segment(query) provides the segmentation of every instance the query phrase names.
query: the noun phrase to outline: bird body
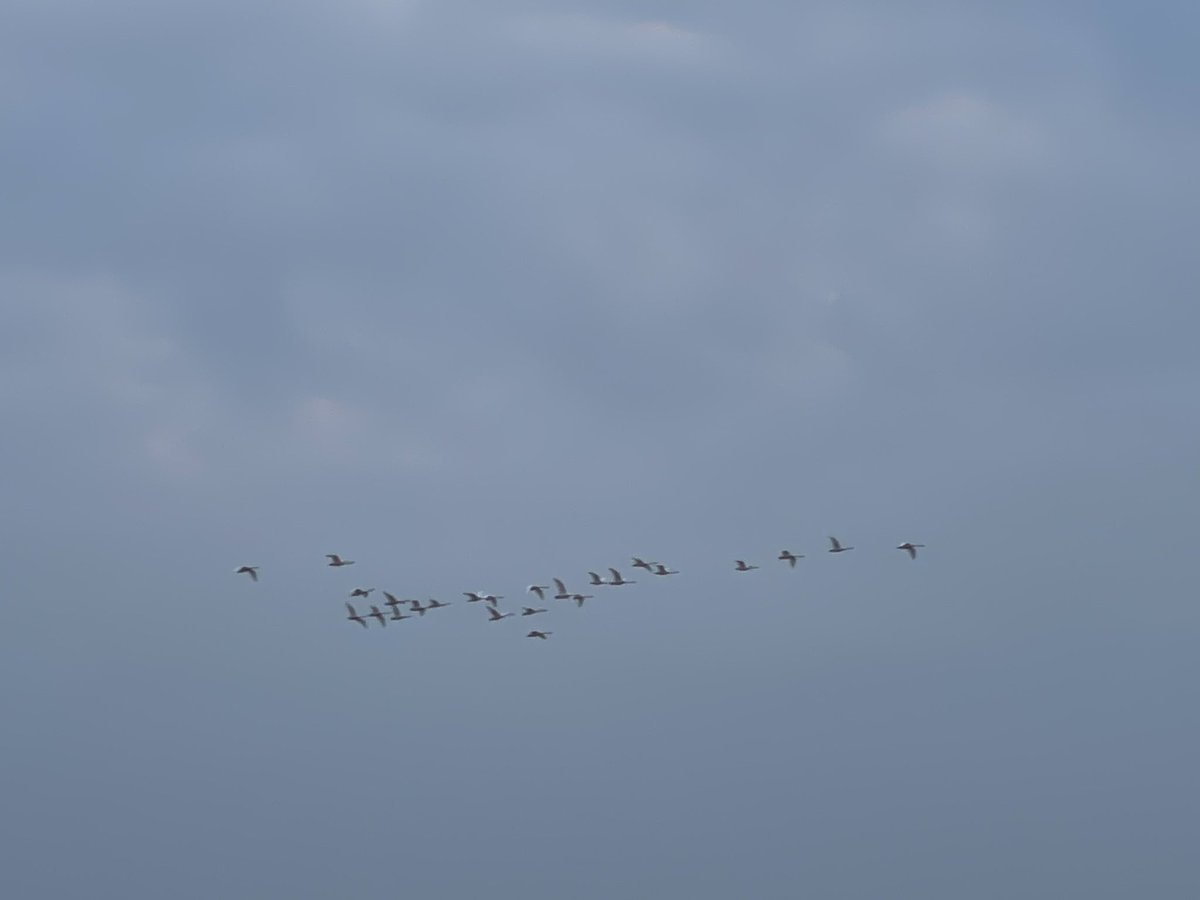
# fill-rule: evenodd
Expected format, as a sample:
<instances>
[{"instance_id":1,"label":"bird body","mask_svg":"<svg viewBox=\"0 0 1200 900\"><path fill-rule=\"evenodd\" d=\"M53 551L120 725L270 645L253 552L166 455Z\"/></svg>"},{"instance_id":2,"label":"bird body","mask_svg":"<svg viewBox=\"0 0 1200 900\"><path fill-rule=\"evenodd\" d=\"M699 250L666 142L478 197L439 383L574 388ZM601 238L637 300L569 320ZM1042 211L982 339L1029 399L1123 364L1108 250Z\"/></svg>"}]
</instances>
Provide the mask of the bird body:
<instances>
[{"instance_id":1,"label":"bird body","mask_svg":"<svg viewBox=\"0 0 1200 900\"><path fill-rule=\"evenodd\" d=\"M631 565L637 568L642 568L648 571L652 571L652 567L659 564L647 562L637 557L633 557Z\"/></svg>"},{"instance_id":2,"label":"bird body","mask_svg":"<svg viewBox=\"0 0 1200 900\"><path fill-rule=\"evenodd\" d=\"M527 588L527 592L536 594L540 601L545 599L545 591L550 589L549 586L531 585Z\"/></svg>"},{"instance_id":3,"label":"bird body","mask_svg":"<svg viewBox=\"0 0 1200 900\"><path fill-rule=\"evenodd\" d=\"M330 560L327 566L338 567L355 564L353 560L343 560L338 554L324 554Z\"/></svg>"},{"instance_id":4,"label":"bird body","mask_svg":"<svg viewBox=\"0 0 1200 900\"><path fill-rule=\"evenodd\" d=\"M248 574L253 582L258 582L258 576L257 572L260 567L258 566L252 566L244 565L235 570L235 574Z\"/></svg>"},{"instance_id":5,"label":"bird body","mask_svg":"<svg viewBox=\"0 0 1200 900\"><path fill-rule=\"evenodd\" d=\"M552 581L553 581L557 592L555 595L555 599L572 599L573 595L567 590L563 581L558 578L553 578Z\"/></svg>"},{"instance_id":6,"label":"bird body","mask_svg":"<svg viewBox=\"0 0 1200 900\"><path fill-rule=\"evenodd\" d=\"M373 588L369 589L355 588L350 594L351 597L361 597L365 598L376 589Z\"/></svg>"},{"instance_id":7,"label":"bird body","mask_svg":"<svg viewBox=\"0 0 1200 900\"><path fill-rule=\"evenodd\" d=\"M653 570L652 574L660 576L679 574L677 570L668 570L664 564L656 564L656 568Z\"/></svg>"},{"instance_id":8,"label":"bird body","mask_svg":"<svg viewBox=\"0 0 1200 900\"><path fill-rule=\"evenodd\" d=\"M790 567L794 568L798 559L804 558L803 554L797 555L785 549L786 550L781 551L777 559L788 562Z\"/></svg>"},{"instance_id":9,"label":"bird body","mask_svg":"<svg viewBox=\"0 0 1200 900\"><path fill-rule=\"evenodd\" d=\"M539 608L523 607L521 615L526 616L546 612L547 610L543 608Z\"/></svg>"},{"instance_id":10,"label":"bird body","mask_svg":"<svg viewBox=\"0 0 1200 900\"><path fill-rule=\"evenodd\" d=\"M917 555L916 550L918 548L923 548L925 544L917 544L910 542L905 542L897 546L897 549L905 550L909 555L911 559L915 559Z\"/></svg>"},{"instance_id":11,"label":"bird body","mask_svg":"<svg viewBox=\"0 0 1200 900\"><path fill-rule=\"evenodd\" d=\"M591 599L594 595L573 594L568 598L575 601L577 607L581 607L586 599Z\"/></svg>"},{"instance_id":12,"label":"bird body","mask_svg":"<svg viewBox=\"0 0 1200 900\"><path fill-rule=\"evenodd\" d=\"M548 638L548 636L552 634L551 632L545 632L534 630L529 632L526 636L529 638L536 638L544 640Z\"/></svg>"},{"instance_id":13,"label":"bird body","mask_svg":"<svg viewBox=\"0 0 1200 900\"><path fill-rule=\"evenodd\" d=\"M738 559L740 560L736 560L735 570L741 572L750 571L759 568L757 565L748 565L745 561Z\"/></svg>"},{"instance_id":14,"label":"bird body","mask_svg":"<svg viewBox=\"0 0 1200 900\"><path fill-rule=\"evenodd\" d=\"M495 607L488 607L489 618L490 617L489 621L498 621L504 618L511 617L513 613L500 613Z\"/></svg>"},{"instance_id":15,"label":"bird body","mask_svg":"<svg viewBox=\"0 0 1200 900\"><path fill-rule=\"evenodd\" d=\"M366 620L358 614L352 604L347 602L345 605L348 611L347 619L356 622L366 629L368 626Z\"/></svg>"},{"instance_id":16,"label":"bird body","mask_svg":"<svg viewBox=\"0 0 1200 900\"><path fill-rule=\"evenodd\" d=\"M607 584L613 586L618 586L637 583L635 580L625 580L621 575L617 569L609 567L609 571L613 577Z\"/></svg>"},{"instance_id":17,"label":"bird body","mask_svg":"<svg viewBox=\"0 0 1200 900\"><path fill-rule=\"evenodd\" d=\"M610 583L605 581L595 572L589 571L588 574L591 586L604 586Z\"/></svg>"},{"instance_id":18,"label":"bird body","mask_svg":"<svg viewBox=\"0 0 1200 900\"><path fill-rule=\"evenodd\" d=\"M831 546L827 552L838 553L854 549L853 547L847 546L843 546L837 538L833 536L829 536L829 539Z\"/></svg>"},{"instance_id":19,"label":"bird body","mask_svg":"<svg viewBox=\"0 0 1200 900\"><path fill-rule=\"evenodd\" d=\"M443 608L453 604L446 602L442 602L434 598L430 598L427 602L426 609L432 609Z\"/></svg>"}]
</instances>

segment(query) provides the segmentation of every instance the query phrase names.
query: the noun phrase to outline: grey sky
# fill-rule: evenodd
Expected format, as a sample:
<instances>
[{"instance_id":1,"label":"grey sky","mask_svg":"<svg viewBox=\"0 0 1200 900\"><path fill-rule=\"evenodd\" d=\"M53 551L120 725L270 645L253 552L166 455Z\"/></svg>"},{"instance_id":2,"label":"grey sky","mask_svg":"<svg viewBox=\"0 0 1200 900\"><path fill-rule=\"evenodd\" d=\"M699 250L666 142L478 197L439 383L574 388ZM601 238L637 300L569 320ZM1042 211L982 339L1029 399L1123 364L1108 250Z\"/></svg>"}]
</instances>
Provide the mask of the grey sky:
<instances>
[{"instance_id":1,"label":"grey sky","mask_svg":"<svg viewBox=\"0 0 1200 900\"><path fill-rule=\"evenodd\" d=\"M0 16L0 347L6 604L0 607L1 889L10 897L491 898L1194 898L1199 615L1193 575L1200 420L1195 237L1200 232L1194 7L1011 3L1005 13L964 4L612 3L73 3L12 3ZM343 620L345 594L362 584L417 598L493 589L510 609L526 584L627 563L632 553L665 560L683 572L537 617L553 639L526 641L527 619L493 624L466 604L368 633ZM773 561L783 546L809 554L793 572ZM929 545L915 563L893 548L904 539ZM263 566L259 585L231 573L243 562ZM359 560L350 570L322 566L327 551ZM825 554L828 533L858 549ZM764 569L733 574L739 556Z\"/></svg>"}]
</instances>

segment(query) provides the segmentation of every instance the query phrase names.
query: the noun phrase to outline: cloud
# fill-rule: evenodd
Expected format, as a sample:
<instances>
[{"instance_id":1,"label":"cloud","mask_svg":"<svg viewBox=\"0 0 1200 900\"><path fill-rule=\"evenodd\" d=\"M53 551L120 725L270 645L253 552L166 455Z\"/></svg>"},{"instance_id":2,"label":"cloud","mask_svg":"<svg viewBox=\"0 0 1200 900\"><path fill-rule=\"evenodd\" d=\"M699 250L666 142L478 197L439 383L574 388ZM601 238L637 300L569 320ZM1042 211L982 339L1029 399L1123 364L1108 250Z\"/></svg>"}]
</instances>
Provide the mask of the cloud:
<instances>
[{"instance_id":1,"label":"cloud","mask_svg":"<svg viewBox=\"0 0 1200 900\"><path fill-rule=\"evenodd\" d=\"M1047 136L1033 121L1009 111L977 94L963 91L948 91L918 103L901 107L886 114L881 125L883 137L892 144L934 164L973 171L1028 168L1044 162L1049 151Z\"/></svg>"}]
</instances>

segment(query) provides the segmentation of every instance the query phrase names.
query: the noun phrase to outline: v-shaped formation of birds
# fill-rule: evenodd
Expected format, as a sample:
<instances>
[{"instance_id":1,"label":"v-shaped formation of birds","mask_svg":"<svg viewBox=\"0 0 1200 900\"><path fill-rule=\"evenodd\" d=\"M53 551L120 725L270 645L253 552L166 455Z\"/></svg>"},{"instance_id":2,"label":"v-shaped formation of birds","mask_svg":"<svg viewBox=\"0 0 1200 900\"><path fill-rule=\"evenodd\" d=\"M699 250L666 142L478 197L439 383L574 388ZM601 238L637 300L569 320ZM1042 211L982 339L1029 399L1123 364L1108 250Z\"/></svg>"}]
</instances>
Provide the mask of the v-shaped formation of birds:
<instances>
[{"instance_id":1,"label":"v-shaped formation of birds","mask_svg":"<svg viewBox=\"0 0 1200 900\"><path fill-rule=\"evenodd\" d=\"M397 622L415 617L424 617L427 612L447 607L453 604L431 598L423 605L417 600L402 599L385 590L379 591L386 600L380 605L370 604L370 597L377 589L359 587L350 592L350 598L360 600L370 611L361 615L352 602L346 601L347 620L369 630L369 619L377 621L380 627L386 627L389 621ZM467 591L462 593L468 603L483 603L490 621L494 622L513 617L524 617L547 613L549 609L533 606L522 606L520 613L500 611L498 604L505 596L483 592ZM563 579L551 578L553 585L530 584L526 592L542 602L549 598L574 602L578 608L595 595L568 590ZM625 579L616 568L609 567L607 580L595 571L588 571L588 589L610 586L617 587L636 584L636 580ZM642 569L654 576L672 576L680 573L664 564L633 557L632 567ZM793 568L805 554L796 554L786 549L775 558ZM328 566L337 568L354 565L356 561L345 559L336 554L326 554ZM259 566L243 565L235 570L235 574L245 574L256 583L259 579ZM856 548L842 544L836 537L830 536L828 553L842 553ZM926 545L906 541L896 546L916 560L918 549ZM734 572L748 572L761 568L738 558L734 563ZM534 629L525 634L529 638L546 640L553 632ZM390 612L386 614L380 607L387 606Z\"/></svg>"}]
</instances>

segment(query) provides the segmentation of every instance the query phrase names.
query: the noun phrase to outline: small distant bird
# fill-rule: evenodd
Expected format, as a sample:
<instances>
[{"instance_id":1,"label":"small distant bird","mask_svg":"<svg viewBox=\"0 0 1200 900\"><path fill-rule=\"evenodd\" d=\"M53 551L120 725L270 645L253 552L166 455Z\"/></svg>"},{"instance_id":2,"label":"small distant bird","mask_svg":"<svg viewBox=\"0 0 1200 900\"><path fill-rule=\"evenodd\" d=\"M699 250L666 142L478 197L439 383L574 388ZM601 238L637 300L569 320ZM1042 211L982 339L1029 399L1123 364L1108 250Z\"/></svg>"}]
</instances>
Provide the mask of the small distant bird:
<instances>
[{"instance_id":1,"label":"small distant bird","mask_svg":"<svg viewBox=\"0 0 1200 900\"><path fill-rule=\"evenodd\" d=\"M908 541L897 546L897 549L901 549L906 551L913 560L917 557L916 549L925 547L925 544L915 544Z\"/></svg>"},{"instance_id":2,"label":"small distant bird","mask_svg":"<svg viewBox=\"0 0 1200 900\"><path fill-rule=\"evenodd\" d=\"M575 601L577 607L581 607L586 599L592 599L594 595L573 594L568 598Z\"/></svg>"},{"instance_id":3,"label":"small distant bird","mask_svg":"<svg viewBox=\"0 0 1200 900\"><path fill-rule=\"evenodd\" d=\"M386 591L382 591L383 595L387 598L385 605L395 608L405 602L401 600L394 595Z\"/></svg>"},{"instance_id":4,"label":"small distant bird","mask_svg":"<svg viewBox=\"0 0 1200 900\"><path fill-rule=\"evenodd\" d=\"M400 609L398 605L393 608L393 613L390 618L394 621L398 621L406 619L412 617L409 615L405 615L400 613Z\"/></svg>"},{"instance_id":5,"label":"small distant bird","mask_svg":"<svg viewBox=\"0 0 1200 900\"><path fill-rule=\"evenodd\" d=\"M798 559L804 558L804 554L797 555L785 549L781 551L777 559L783 561L787 561L790 567L794 568Z\"/></svg>"},{"instance_id":6,"label":"small distant bird","mask_svg":"<svg viewBox=\"0 0 1200 900\"><path fill-rule=\"evenodd\" d=\"M567 590L563 581L558 578L552 578L557 591L554 599L572 599L573 595L569 592Z\"/></svg>"},{"instance_id":7,"label":"small distant bird","mask_svg":"<svg viewBox=\"0 0 1200 900\"><path fill-rule=\"evenodd\" d=\"M414 612L423 617L428 607L422 607L418 601L413 600L409 602L411 611Z\"/></svg>"},{"instance_id":8,"label":"small distant bird","mask_svg":"<svg viewBox=\"0 0 1200 900\"><path fill-rule=\"evenodd\" d=\"M523 607L521 615L526 616L546 612L547 610L543 608L537 608Z\"/></svg>"},{"instance_id":9,"label":"small distant bird","mask_svg":"<svg viewBox=\"0 0 1200 900\"><path fill-rule=\"evenodd\" d=\"M835 553L844 552L855 548L848 546L843 546L836 537L829 536L829 539L831 546L827 552Z\"/></svg>"},{"instance_id":10,"label":"small distant bird","mask_svg":"<svg viewBox=\"0 0 1200 900\"><path fill-rule=\"evenodd\" d=\"M352 605L348 601L345 605L349 613L346 619L359 623L362 627L367 628L368 626L364 618L357 613Z\"/></svg>"},{"instance_id":11,"label":"small distant bird","mask_svg":"<svg viewBox=\"0 0 1200 900\"><path fill-rule=\"evenodd\" d=\"M386 627L386 622L387 620L381 611L378 606L372 605L370 616L374 617L380 622L381 626Z\"/></svg>"},{"instance_id":12,"label":"small distant bird","mask_svg":"<svg viewBox=\"0 0 1200 900\"><path fill-rule=\"evenodd\" d=\"M354 597L361 597L365 598L376 589L367 589L357 588L351 592L349 596Z\"/></svg>"},{"instance_id":13,"label":"small distant bird","mask_svg":"<svg viewBox=\"0 0 1200 900\"><path fill-rule=\"evenodd\" d=\"M503 595L483 594L483 600L494 607L499 599L504 599Z\"/></svg>"},{"instance_id":14,"label":"small distant bird","mask_svg":"<svg viewBox=\"0 0 1200 900\"><path fill-rule=\"evenodd\" d=\"M467 598L467 602L480 602L484 600L484 596L476 592L470 591L462 593Z\"/></svg>"},{"instance_id":15,"label":"small distant bird","mask_svg":"<svg viewBox=\"0 0 1200 900\"><path fill-rule=\"evenodd\" d=\"M642 568L648 571L651 571L653 566L658 565L657 563L649 563L637 557L633 557L631 566L638 568Z\"/></svg>"},{"instance_id":16,"label":"small distant bird","mask_svg":"<svg viewBox=\"0 0 1200 900\"><path fill-rule=\"evenodd\" d=\"M609 567L609 572L611 573L612 579L607 584L614 586L619 586L628 584L638 583L633 580L625 580L621 575L617 569Z\"/></svg>"},{"instance_id":17,"label":"small distant bird","mask_svg":"<svg viewBox=\"0 0 1200 900\"><path fill-rule=\"evenodd\" d=\"M663 564L656 564L656 568L653 570L652 574L660 576L678 574L680 573L676 570L670 570Z\"/></svg>"},{"instance_id":18,"label":"small distant bird","mask_svg":"<svg viewBox=\"0 0 1200 900\"><path fill-rule=\"evenodd\" d=\"M588 574L590 580L590 584L594 586L601 586L609 584L609 583L605 581L595 572L589 571Z\"/></svg>"},{"instance_id":19,"label":"small distant bird","mask_svg":"<svg viewBox=\"0 0 1200 900\"><path fill-rule=\"evenodd\" d=\"M327 566L338 567L354 564L354 561L348 560L343 560L338 554L324 554L330 561Z\"/></svg>"},{"instance_id":20,"label":"small distant bird","mask_svg":"<svg viewBox=\"0 0 1200 900\"><path fill-rule=\"evenodd\" d=\"M235 570L235 574L248 574L253 582L258 582L258 576L257 572L260 567L258 566L250 566L244 565Z\"/></svg>"},{"instance_id":21,"label":"small distant bird","mask_svg":"<svg viewBox=\"0 0 1200 900\"><path fill-rule=\"evenodd\" d=\"M498 621L504 618L511 617L514 613L500 613L495 607L489 607L488 612L490 617L490 621Z\"/></svg>"},{"instance_id":22,"label":"small distant bird","mask_svg":"<svg viewBox=\"0 0 1200 900\"><path fill-rule=\"evenodd\" d=\"M534 630L529 632L526 636L529 638L536 638L544 640L548 638L548 636L552 634L552 632L545 632Z\"/></svg>"},{"instance_id":23,"label":"small distant bird","mask_svg":"<svg viewBox=\"0 0 1200 900\"><path fill-rule=\"evenodd\" d=\"M550 589L549 586L531 585L527 588L527 592L536 594L540 600L545 600L545 591Z\"/></svg>"},{"instance_id":24,"label":"small distant bird","mask_svg":"<svg viewBox=\"0 0 1200 900\"><path fill-rule=\"evenodd\" d=\"M735 561L736 563L735 570L741 572L750 571L759 568L757 565L749 565L744 561L739 559Z\"/></svg>"},{"instance_id":25,"label":"small distant bird","mask_svg":"<svg viewBox=\"0 0 1200 900\"><path fill-rule=\"evenodd\" d=\"M432 609L443 608L452 605L448 602L443 602L439 601L434 598L430 598L427 602L426 609Z\"/></svg>"}]
</instances>

